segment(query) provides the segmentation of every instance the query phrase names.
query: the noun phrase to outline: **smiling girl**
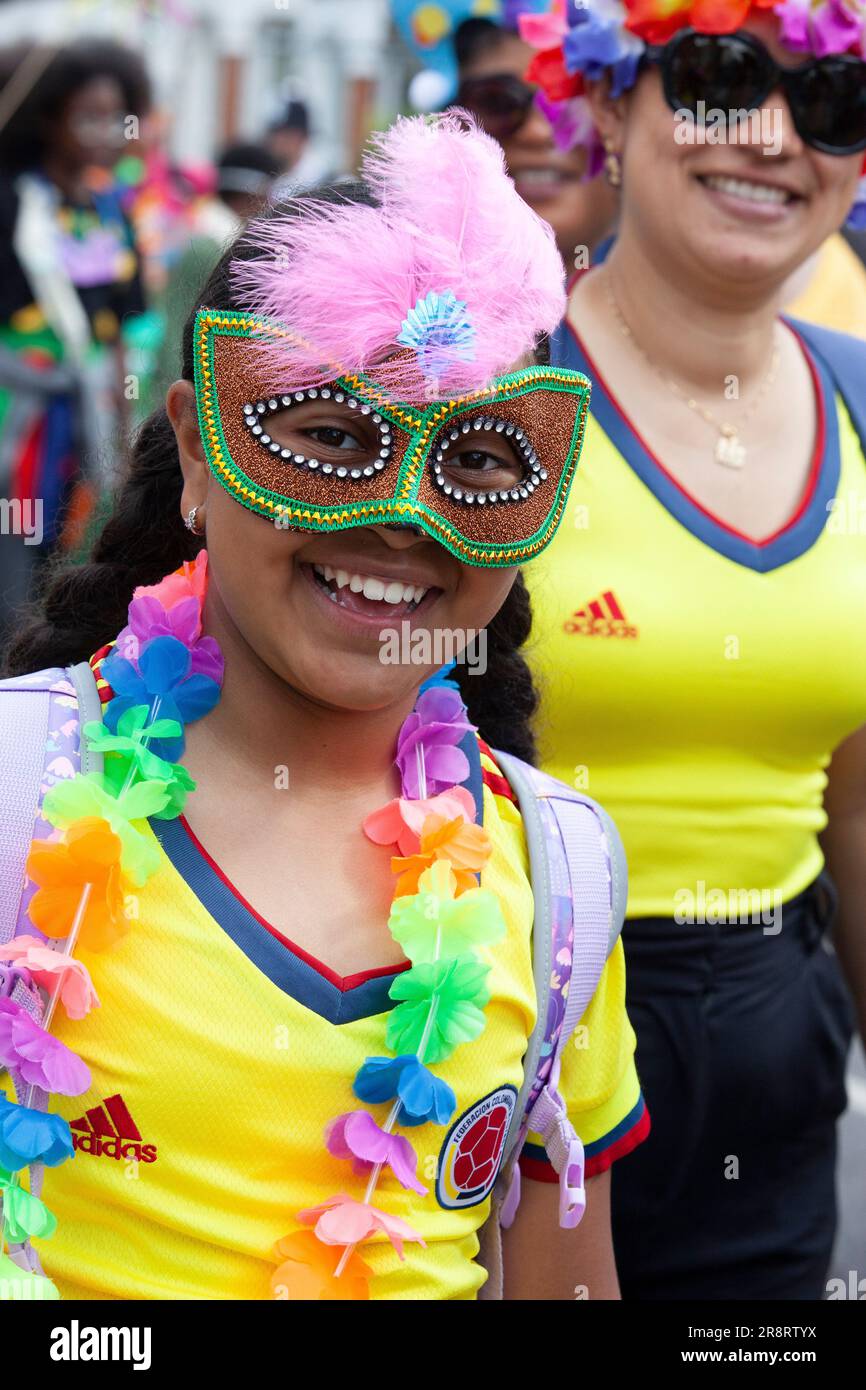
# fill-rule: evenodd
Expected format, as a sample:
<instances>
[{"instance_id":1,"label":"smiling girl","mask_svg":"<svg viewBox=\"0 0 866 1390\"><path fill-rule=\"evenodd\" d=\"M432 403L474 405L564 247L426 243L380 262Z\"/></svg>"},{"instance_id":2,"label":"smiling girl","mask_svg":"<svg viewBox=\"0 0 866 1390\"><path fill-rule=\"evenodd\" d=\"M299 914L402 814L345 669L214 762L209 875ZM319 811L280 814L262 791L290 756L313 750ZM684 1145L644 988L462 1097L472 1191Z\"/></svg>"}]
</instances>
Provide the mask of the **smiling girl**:
<instances>
[{"instance_id":1,"label":"smiling girl","mask_svg":"<svg viewBox=\"0 0 866 1390\"><path fill-rule=\"evenodd\" d=\"M617 1298L606 1193L612 1160L634 1147L648 1128L625 1010L622 956L617 944L604 964L617 894L616 833L591 810L581 891L599 894L604 948L596 966L579 914L539 977L540 1011L533 979L534 932L549 931L547 889L531 882L524 822L503 769L510 753L532 758L535 697L520 650L531 625L518 564L550 541L566 500L583 431L588 382L536 361L565 301L557 252L547 229L519 200L493 142L456 118L398 123L365 166L366 186L344 186L273 211L253 224L217 269L184 340L184 375L140 437L133 466L90 564L59 576L12 663L19 674L41 665L84 662L68 673L21 674L1 695L4 704L49 685L61 701L55 736L71 745L62 766L52 754L29 860L25 918L16 910L2 918L11 1005L0 999L0 1050L17 1083L0 1107L0 1161L15 1265L38 1271L25 1237L52 1234L41 1202L24 1204L20 1169L49 1164L45 1196L59 1229L40 1250L47 1273L67 1297L181 1299L475 1299L490 1270L478 1242L513 1119L519 1128L539 1012L542 1029L566 1035L568 981L592 999L536 1103L520 1166L527 1178L517 1219L505 1239L505 1297ZM412 633L486 630L487 668L459 689L429 668L381 660L381 630L407 623ZM50 1036L14 1012L50 986ZM50 1117L35 1120L30 1098L52 1089ZM73 778L79 721L83 773Z\"/></svg>"}]
</instances>

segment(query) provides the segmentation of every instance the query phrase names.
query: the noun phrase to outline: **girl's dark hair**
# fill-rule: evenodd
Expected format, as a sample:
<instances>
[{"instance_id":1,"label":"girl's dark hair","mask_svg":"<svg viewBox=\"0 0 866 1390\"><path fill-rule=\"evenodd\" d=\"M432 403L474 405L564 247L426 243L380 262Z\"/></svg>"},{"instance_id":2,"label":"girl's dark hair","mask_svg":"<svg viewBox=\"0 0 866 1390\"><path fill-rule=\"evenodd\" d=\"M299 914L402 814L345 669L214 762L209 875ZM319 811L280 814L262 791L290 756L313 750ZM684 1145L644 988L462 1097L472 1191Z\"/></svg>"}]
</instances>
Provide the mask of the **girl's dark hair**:
<instances>
[{"instance_id":1,"label":"girl's dark hair","mask_svg":"<svg viewBox=\"0 0 866 1390\"><path fill-rule=\"evenodd\" d=\"M10 173L36 168L41 164L45 149L47 122L60 116L70 98L93 79L108 77L114 79L122 90L127 113L140 116L149 108L150 90L146 70L140 58L132 51L114 42L88 39L61 48L51 57L23 99L0 130L0 168ZM25 62L37 62L42 49L25 44L0 52L0 90L4 89Z\"/></svg>"},{"instance_id":2,"label":"girl's dark hair","mask_svg":"<svg viewBox=\"0 0 866 1390\"><path fill-rule=\"evenodd\" d=\"M182 476L173 428L163 407L150 416L137 433L128 467L116 491L113 510L95 543L88 563L54 566L32 617L9 648L5 664L7 676L87 660L125 626L128 606L135 586L153 584L199 551L203 542L186 529L181 518ZM502 608L487 628L486 673L475 675L467 665L459 665L457 675L469 715L488 743L532 762L535 752L531 723L538 703L531 674L520 650L531 629L531 612L528 592L520 573ZM233 299L229 271L231 259L251 258L261 253L243 232L215 268L185 326L182 343L182 377L193 381L193 331L196 308L234 309L240 307ZM309 197L324 203L348 202L372 204L372 196L364 184L343 181L316 189ZM262 217L299 215L298 205L291 202L267 208Z\"/></svg>"}]
</instances>

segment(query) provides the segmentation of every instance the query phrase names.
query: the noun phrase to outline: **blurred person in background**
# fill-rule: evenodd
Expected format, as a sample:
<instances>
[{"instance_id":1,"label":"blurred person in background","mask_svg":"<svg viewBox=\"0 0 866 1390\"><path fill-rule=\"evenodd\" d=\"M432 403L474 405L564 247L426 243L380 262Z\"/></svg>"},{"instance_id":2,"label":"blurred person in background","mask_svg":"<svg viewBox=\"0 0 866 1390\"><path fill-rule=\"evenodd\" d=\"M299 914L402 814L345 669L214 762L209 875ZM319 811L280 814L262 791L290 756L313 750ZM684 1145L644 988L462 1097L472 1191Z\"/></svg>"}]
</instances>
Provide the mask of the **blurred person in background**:
<instances>
[{"instance_id":1,"label":"blurred person in background","mask_svg":"<svg viewBox=\"0 0 866 1390\"><path fill-rule=\"evenodd\" d=\"M28 46L5 52L0 69L0 495L10 504L8 525L0 549L0 645L12 621L16 605L28 597L42 564L56 549L74 549L100 488L113 472L125 413L122 331L124 317L144 308L136 244L118 193L106 184L105 173L117 162L150 98L142 62L124 47L90 40L47 54Z\"/></svg>"},{"instance_id":2,"label":"blurred person in background","mask_svg":"<svg viewBox=\"0 0 866 1390\"><path fill-rule=\"evenodd\" d=\"M225 148L217 160L215 196L202 202L197 209L194 229L185 251L170 272L165 297L165 330L158 366L156 392L157 397L180 375L182 330L202 288L228 245L248 221L262 211L270 198L280 167L275 154L264 144L238 143Z\"/></svg>"},{"instance_id":3,"label":"blurred person in background","mask_svg":"<svg viewBox=\"0 0 866 1390\"><path fill-rule=\"evenodd\" d=\"M544 558L527 567L533 602L534 671L542 687L542 767L604 801L621 829L629 865L629 906L624 931L628 1010L636 1030L638 1067L654 1126L647 1144L615 1168L612 1191L615 1246L624 1299L822 1299L834 1239L836 1126L846 1104L845 1073L853 1020L848 984L866 1031L866 636L866 345L854 338L779 317L790 279L861 205L860 172L866 140L866 17L846 32L822 9L797 33L798 11L719 9L716 32L697 32L688 0L671 13L664 0L591 0L585 10L532 18L538 45L583 74L610 181L621 197L617 237L605 261L574 281L565 320L550 338L551 363L585 371L593 386L583 457L559 533ZM754 109L762 118L719 141L676 137L682 111L696 114Z\"/></svg>"},{"instance_id":4,"label":"blurred person in background","mask_svg":"<svg viewBox=\"0 0 866 1390\"><path fill-rule=\"evenodd\" d=\"M594 251L613 232L617 205L615 194L602 177L587 177L592 171L592 154L581 144L567 150L559 148L555 130L543 112L544 95L525 75L533 58L533 50L514 31L484 18L470 18L456 27L454 43L459 73L459 86L453 104L469 111L502 146L509 172L522 198L552 226L567 272L586 266Z\"/></svg>"},{"instance_id":5,"label":"blurred person in background","mask_svg":"<svg viewBox=\"0 0 866 1390\"><path fill-rule=\"evenodd\" d=\"M279 201L327 180L332 173L312 147L310 137L310 119L307 105L303 100L292 98L283 100L277 113L268 125L264 142L278 165L280 176L273 192L274 201Z\"/></svg>"},{"instance_id":6,"label":"blurred person in background","mask_svg":"<svg viewBox=\"0 0 866 1390\"><path fill-rule=\"evenodd\" d=\"M853 245L838 232L828 238L806 265L789 282L786 311L793 316L866 339L866 268Z\"/></svg>"}]
</instances>

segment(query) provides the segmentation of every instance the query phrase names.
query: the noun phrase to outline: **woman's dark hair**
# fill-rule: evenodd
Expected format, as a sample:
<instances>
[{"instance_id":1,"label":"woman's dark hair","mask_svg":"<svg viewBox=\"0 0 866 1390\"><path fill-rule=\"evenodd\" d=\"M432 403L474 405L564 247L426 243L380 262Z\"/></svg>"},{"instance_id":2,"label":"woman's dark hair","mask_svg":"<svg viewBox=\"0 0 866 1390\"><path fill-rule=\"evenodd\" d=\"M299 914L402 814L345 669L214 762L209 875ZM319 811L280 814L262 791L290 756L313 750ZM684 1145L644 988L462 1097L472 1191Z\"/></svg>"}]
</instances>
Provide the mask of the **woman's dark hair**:
<instances>
[{"instance_id":1,"label":"woman's dark hair","mask_svg":"<svg viewBox=\"0 0 866 1390\"><path fill-rule=\"evenodd\" d=\"M57 566L47 580L34 616L10 647L5 662L7 675L84 661L113 638L126 624L127 609L135 586L152 584L197 554L203 543L184 526L181 516L182 476L173 428L163 407L150 416L137 433L128 467L116 491L113 511L95 542L89 563ZM482 676L459 664L457 674L470 717L489 744L532 762L536 753L531 724L538 703L530 670L520 651L531 630L530 600L522 575L518 576L505 603L487 628L486 671ZM193 381L193 331L196 308L235 309L229 272L231 259L251 258L261 253L243 232L215 268L185 326L182 344L182 377ZM343 181L319 188L307 196L326 203L347 202L373 204L373 198L364 184ZM298 205L292 202L269 207L261 217L298 215Z\"/></svg>"},{"instance_id":2,"label":"woman's dark hair","mask_svg":"<svg viewBox=\"0 0 866 1390\"><path fill-rule=\"evenodd\" d=\"M150 90L146 70L140 58L131 50L109 41L86 39L59 49L49 58L23 99L0 129L0 168L10 173L40 167L45 152L46 124L61 115L70 97L93 80L105 77L114 79L122 91L127 113L140 116L149 108ZM0 55L0 96L25 63L37 64L45 50L27 44L4 50Z\"/></svg>"},{"instance_id":3,"label":"woman's dark hair","mask_svg":"<svg viewBox=\"0 0 866 1390\"><path fill-rule=\"evenodd\" d=\"M469 66L477 59L496 50L506 39L514 37L514 31L500 25L489 19L481 17L467 19L461 22L454 31L453 44L455 57L460 71Z\"/></svg>"}]
</instances>

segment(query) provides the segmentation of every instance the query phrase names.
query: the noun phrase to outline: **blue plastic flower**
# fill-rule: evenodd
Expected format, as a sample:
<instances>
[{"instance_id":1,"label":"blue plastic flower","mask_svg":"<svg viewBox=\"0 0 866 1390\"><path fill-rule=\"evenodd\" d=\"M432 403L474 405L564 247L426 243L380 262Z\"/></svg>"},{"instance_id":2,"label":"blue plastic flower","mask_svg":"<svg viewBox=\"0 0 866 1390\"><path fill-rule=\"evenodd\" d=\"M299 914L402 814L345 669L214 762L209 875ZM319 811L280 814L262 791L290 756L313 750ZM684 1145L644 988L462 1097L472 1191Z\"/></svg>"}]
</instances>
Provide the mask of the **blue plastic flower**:
<instances>
[{"instance_id":1,"label":"blue plastic flower","mask_svg":"<svg viewBox=\"0 0 866 1390\"><path fill-rule=\"evenodd\" d=\"M458 682L449 678L451 672L456 669L456 661L443 666L423 682L419 688L419 695L424 693L427 689L437 686L443 686L459 692L460 687Z\"/></svg>"},{"instance_id":2,"label":"blue plastic flower","mask_svg":"<svg viewBox=\"0 0 866 1390\"><path fill-rule=\"evenodd\" d=\"M612 98L616 98L634 85L640 60L644 50L644 42L624 29L625 10L618 0L596 0L591 9L570 0L567 12L568 29L563 40L563 59L567 71L582 74L591 80L597 80L607 72L610 77Z\"/></svg>"},{"instance_id":3,"label":"blue plastic flower","mask_svg":"<svg viewBox=\"0 0 866 1390\"><path fill-rule=\"evenodd\" d=\"M126 711L138 705L146 705L152 717L155 709L160 719L174 720L182 725L203 716L217 703L221 689L215 681L201 674L190 674L191 656L187 647L175 638L161 635L142 647L137 667L115 650L102 662L102 673L116 694L104 709L104 725L113 733L117 733L120 719ZM156 739L148 743L149 751L168 761L175 762L183 755L184 739L182 732L178 738Z\"/></svg>"},{"instance_id":4,"label":"blue plastic flower","mask_svg":"<svg viewBox=\"0 0 866 1390\"><path fill-rule=\"evenodd\" d=\"M441 1125L447 1124L456 1107L456 1097L450 1086L427 1069L414 1054L405 1054L393 1058L385 1057L368 1058L359 1070L353 1084L354 1093L365 1103L381 1103L399 1097L403 1104L398 1119L401 1125L407 1127L416 1126L431 1122Z\"/></svg>"},{"instance_id":5,"label":"blue plastic flower","mask_svg":"<svg viewBox=\"0 0 866 1390\"><path fill-rule=\"evenodd\" d=\"M396 340L399 344L414 349L423 372L427 375L436 376L447 371L457 359L472 360L474 352L475 329L470 320L466 303L459 300L449 288L441 294L433 291L417 301L404 320Z\"/></svg>"},{"instance_id":6,"label":"blue plastic flower","mask_svg":"<svg viewBox=\"0 0 866 1390\"><path fill-rule=\"evenodd\" d=\"M0 1093L0 1166L12 1173L37 1161L53 1168L74 1154L70 1128L66 1120L58 1115L35 1110L9 1101Z\"/></svg>"}]
</instances>

